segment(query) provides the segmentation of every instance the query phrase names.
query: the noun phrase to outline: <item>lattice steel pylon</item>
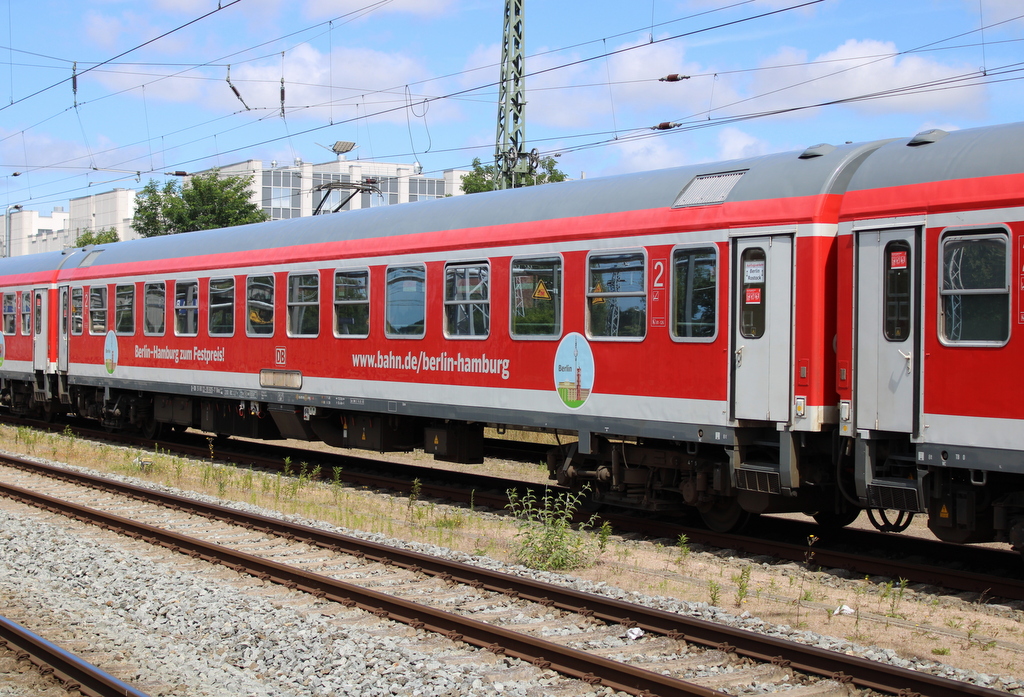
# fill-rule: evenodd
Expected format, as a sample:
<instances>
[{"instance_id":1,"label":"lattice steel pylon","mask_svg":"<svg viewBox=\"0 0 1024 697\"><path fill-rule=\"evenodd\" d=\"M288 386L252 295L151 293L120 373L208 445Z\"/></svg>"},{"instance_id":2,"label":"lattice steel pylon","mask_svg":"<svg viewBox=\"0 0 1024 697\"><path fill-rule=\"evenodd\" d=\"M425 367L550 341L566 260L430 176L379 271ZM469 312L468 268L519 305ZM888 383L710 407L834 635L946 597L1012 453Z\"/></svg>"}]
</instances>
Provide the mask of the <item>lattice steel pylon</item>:
<instances>
[{"instance_id":1,"label":"lattice steel pylon","mask_svg":"<svg viewBox=\"0 0 1024 697\"><path fill-rule=\"evenodd\" d=\"M499 92L495 160L495 170L496 188L503 189L516 187L516 175L529 174L539 158L536 152L525 153L525 89L524 29L523 0L506 0L505 4Z\"/></svg>"}]
</instances>

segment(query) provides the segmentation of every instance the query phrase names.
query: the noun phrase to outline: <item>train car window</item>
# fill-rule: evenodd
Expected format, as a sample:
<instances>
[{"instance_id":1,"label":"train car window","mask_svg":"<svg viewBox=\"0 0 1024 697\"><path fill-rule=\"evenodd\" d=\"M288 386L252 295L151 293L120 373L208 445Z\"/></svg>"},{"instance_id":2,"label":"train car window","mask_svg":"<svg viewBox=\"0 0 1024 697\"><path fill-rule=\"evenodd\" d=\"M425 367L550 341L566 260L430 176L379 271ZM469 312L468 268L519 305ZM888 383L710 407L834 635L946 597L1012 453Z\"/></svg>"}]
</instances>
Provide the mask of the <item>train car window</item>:
<instances>
[{"instance_id":1,"label":"train car window","mask_svg":"<svg viewBox=\"0 0 1024 697\"><path fill-rule=\"evenodd\" d=\"M99 286L97 287L90 287L89 318L90 334L97 335L105 334L107 330L107 290L106 286Z\"/></svg>"},{"instance_id":2,"label":"train car window","mask_svg":"<svg viewBox=\"0 0 1024 697\"><path fill-rule=\"evenodd\" d=\"M164 282L147 283L144 288L145 300L144 323L144 335L161 336L165 334L166 310L166 287Z\"/></svg>"},{"instance_id":3,"label":"train car window","mask_svg":"<svg viewBox=\"0 0 1024 697\"><path fill-rule=\"evenodd\" d=\"M234 332L234 294L235 282L234 278L223 278L221 279L212 279L209 286L208 317L208 331L210 336L231 336Z\"/></svg>"},{"instance_id":4,"label":"train car window","mask_svg":"<svg viewBox=\"0 0 1024 697\"><path fill-rule=\"evenodd\" d=\"M315 273L289 274L288 281L288 335L295 337L316 337L319 333L319 274Z\"/></svg>"},{"instance_id":5,"label":"train car window","mask_svg":"<svg viewBox=\"0 0 1024 697\"><path fill-rule=\"evenodd\" d=\"M389 267L386 272L385 336L397 338L419 338L424 336L425 328L425 282L426 270L424 265L403 266Z\"/></svg>"},{"instance_id":6,"label":"train car window","mask_svg":"<svg viewBox=\"0 0 1024 697\"><path fill-rule=\"evenodd\" d=\"M511 335L516 338L557 338L561 336L562 314L562 286L563 282L562 261L560 257L514 258L511 263Z\"/></svg>"},{"instance_id":7,"label":"train car window","mask_svg":"<svg viewBox=\"0 0 1024 697\"><path fill-rule=\"evenodd\" d=\"M486 338L489 334L490 308L489 283L489 265L485 263L458 263L445 265L445 295L444 299L445 333L447 337L467 337Z\"/></svg>"},{"instance_id":8,"label":"train car window","mask_svg":"<svg viewBox=\"0 0 1024 697\"><path fill-rule=\"evenodd\" d=\"M3 333L6 335L12 335L16 333L17 326L16 305L16 294L12 292L3 294Z\"/></svg>"},{"instance_id":9,"label":"train car window","mask_svg":"<svg viewBox=\"0 0 1024 697\"><path fill-rule=\"evenodd\" d=\"M369 270L346 271L338 270L335 274L334 299L334 333L335 337L358 338L366 338L369 334Z\"/></svg>"},{"instance_id":10,"label":"train car window","mask_svg":"<svg viewBox=\"0 0 1024 697\"><path fill-rule=\"evenodd\" d=\"M21 294L21 334L27 336L31 334L31 291L23 291Z\"/></svg>"},{"instance_id":11,"label":"train car window","mask_svg":"<svg viewBox=\"0 0 1024 697\"><path fill-rule=\"evenodd\" d=\"M247 294L246 319L247 335L252 336L272 336L274 332L274 275L260 275L247 278Z\"/></svg>"},{"instance_id":12,"label":"train car window","mask_svg":"<svg viewBox=\"0 0 1024 697\"><path fill-rule=\"evenodd\" d=\"M175 305L174 309L175 321L175 336L196 336L198 332L198 307L199 301L198 280L175 281Z\"/></svg>"},{"instance_id":13,"label":"train car window","mask_svg":"<svg viewBox=\"0 0 1024 697\"><path fill-rule=\"evenodd\" d=\"M717 334L717 248L712 247L678 248L673 251L672 262L672 305L673 321L671 327L673 337L685 340L712 340Z\"/></svg>"},{"instance_id":14,"label":"train car window","mask_svg":"<svg viewBox=\"0 0 1024 697\"><path fill-rule=\"evenodd\" d=\"M646 335L646 302L645 257L642 251L608 254L592 254L588 261L588 283L587 302L589 335L594 338L618 338L641 339Z\"/></svg>"},{"instance_id":15,"label":"train car window","mask_svg":"<svg viewBox=\"0 0 1024 697\"><path fill-rule=\"evenodd\" d=\"M945 343L1000 345L1008 342L1010 327L1010 258L1007 233L1000 229L986 229L968 235L962 232L944 237L941 243L941 310L940 333Z\"/></svg>"},{"instance_id":16,"label":"train car window","mask_svg":"<svg viewBox=\"0 0 1024 697\"><path fill-rule=\"evenodd\" d=\"M742 295L739 300L741 308L740 313L740 332L743 337L753 339L763 337L766 327L766 307L768 300L765 296L766 292L766 255L764 249L757 247L750 247L743 251L740 262L742 278Z\"/></svg>"},{"instance_id":17,"label":"train car window","mask_svg":"<svg viewBox=\"0 0 1024 697\"><path fill-rule=\"evenodd\" d=\"M84 305L83 301L84 293L81 287L71 289L71 333L74 335L81 335L84 330Z\"/></svg>"},{"instance_id":18,"label":"train car window","mask_svg":"<svg viewBox=\"0 0 1024 697\"><path fill-rule=\"evenodd\" d=\"M117 334L131 335L135 332L134 310L135 300L135 287L133 283L130 285L119 285L115 286L115 330Z\"/></svg>"},{"instance_id":19,"label":"train car window","mask_svg":"<svg viewBox=\"0 0 1024 697\"><path fill-rule=\"evenodd\" d=\"M883 332L886 339L891 342L904 342L910 335L912 323L911 250L909 243L903 240L894 240L885 245L883 256L885 266L884 295L885 299L883 315Z\"/></svg>"}]
</instances>

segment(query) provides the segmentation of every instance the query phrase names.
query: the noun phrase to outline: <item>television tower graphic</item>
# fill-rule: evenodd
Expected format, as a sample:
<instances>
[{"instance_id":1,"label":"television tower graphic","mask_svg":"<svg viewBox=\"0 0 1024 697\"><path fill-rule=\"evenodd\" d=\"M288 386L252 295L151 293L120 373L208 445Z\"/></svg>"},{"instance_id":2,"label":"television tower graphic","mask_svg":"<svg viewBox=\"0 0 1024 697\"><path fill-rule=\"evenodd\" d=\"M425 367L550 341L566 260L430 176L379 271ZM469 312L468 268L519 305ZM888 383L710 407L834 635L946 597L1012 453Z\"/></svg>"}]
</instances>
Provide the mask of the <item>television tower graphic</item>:
<instances>
[{"instance_id":1,"label":"television tower graphic","mask_svg":"<svg viewBox=\"0 0 1024 697\"><path fill-rule=\"evenodd\" d=\"M582 400L581 371L578 360L578 338L574 338L574 362L576 379L575 392L575 398L578 402Z\"/></svg>"}]
</instances>

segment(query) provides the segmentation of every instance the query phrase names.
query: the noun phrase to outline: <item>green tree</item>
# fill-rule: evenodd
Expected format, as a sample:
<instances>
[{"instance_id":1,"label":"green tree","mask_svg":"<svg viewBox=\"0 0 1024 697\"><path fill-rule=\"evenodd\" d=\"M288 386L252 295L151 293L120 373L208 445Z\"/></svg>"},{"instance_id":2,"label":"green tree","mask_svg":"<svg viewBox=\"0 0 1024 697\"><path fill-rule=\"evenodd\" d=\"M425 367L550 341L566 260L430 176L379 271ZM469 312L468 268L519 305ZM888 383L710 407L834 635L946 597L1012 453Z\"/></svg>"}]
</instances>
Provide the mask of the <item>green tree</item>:
<instances>
[{"instance_id":1,"label":"green tree","mask_svg":"<svg viewBox=\"0 0 1024 697\"><path fill-rule=\"evenodd\" d=\"M113 243L119 241L119 236L115 228L109 228L109 229L97 231L87 231L79 235L76 239L74 245L76 247L84 247L89 245L93 245Z\"/></svg>"},{"instance_id":2,"label":"green tree","mask_svg":"<svg viewBox=\"0 0 1024 697\"><path fill-rule=\"evenodd\" d=\"M252 180L251 176L225 176L221 178L215 170L211 173L192 176L186 184L181 185L178 180L168 181L161 187L157 181L151 180L137 195L133 227L140 236L148 237L239 225L266 221L268 217L257 204L251 203L249 186Z\"/></svg>"},{"instance_id":3,"label":"green tree","mask_svg":"<svg viewBox=\"0 0 1024 697\"><path fill-rule=\"evenodd\" d=\"M468 194L494 190L496 186L495 182L496 168L494 164L482 165L480 158L475 158L472 163L473 171L463 177L462 184L463 191ZM541 158L537 174L530 175L516 175L517 186L530 186L564 181L568 178L565 173L557 169L557 160L555 156Z\"/></svg>"}]
</instances>

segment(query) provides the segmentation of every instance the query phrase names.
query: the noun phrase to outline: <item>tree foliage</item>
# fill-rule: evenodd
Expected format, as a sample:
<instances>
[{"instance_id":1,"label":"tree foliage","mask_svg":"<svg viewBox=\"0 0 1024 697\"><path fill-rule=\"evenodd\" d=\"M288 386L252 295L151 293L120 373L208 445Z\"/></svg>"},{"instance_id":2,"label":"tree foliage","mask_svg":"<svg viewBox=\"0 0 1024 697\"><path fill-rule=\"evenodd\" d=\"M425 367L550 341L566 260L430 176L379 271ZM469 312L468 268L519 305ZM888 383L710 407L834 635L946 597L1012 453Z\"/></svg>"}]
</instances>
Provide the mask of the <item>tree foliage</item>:
<instances>
[{"instance_id":1,"label":"tree foliage","mask_svg":"<svg viewBox=\"0 0 1024 697\"><path fill-rule=\"evenodd\" d=\"M473 171L463 177L462 187L465 194L496 190L496 168L495 164L482 165L480 158L475 158L472 163ZM565 173L557 169L557 157L546 157L540 159L540 166L536 174L528 175L516 175L516 186L530 186L564 181L568 178Z\"/></svg>"},{"instance_id":2,"label":"tree foliage","mask_svg":"<svg viewBox=\"0 0 1024 697\"><path fill-rule=\"evenodd\" d=\"M83 247L93 245L113 243L119 241L119 236L115 228L108 228L110 229L95 231L87 231L79 235L76 239L74 245L76 247Z\"/></svg>"},{"instance_id":3,"label":"tree foliage","mask_svg":"<svg viewBox=\"0 0 1024 697\"><path fill-rule=\"evenodd\" d=\"M253 177L241 176L218 176L217 170L207 174L194 175L184 186L177 180L168 181L161 187L157 181L151 180L137 195L133 227L140 236L148 237L232 226L266 221L268 217L257 204L251 203L249 187Z\"/></svg>"}]
</instances>

